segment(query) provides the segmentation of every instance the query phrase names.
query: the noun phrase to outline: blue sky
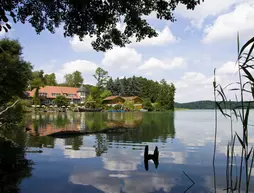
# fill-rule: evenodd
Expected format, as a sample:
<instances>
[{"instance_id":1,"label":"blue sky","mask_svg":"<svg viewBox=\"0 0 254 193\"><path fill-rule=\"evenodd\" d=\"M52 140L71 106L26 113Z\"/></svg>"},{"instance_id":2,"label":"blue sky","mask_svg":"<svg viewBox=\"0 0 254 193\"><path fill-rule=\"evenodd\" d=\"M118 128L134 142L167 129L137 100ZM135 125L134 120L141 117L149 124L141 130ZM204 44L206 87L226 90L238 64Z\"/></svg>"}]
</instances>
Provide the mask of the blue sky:
<instances>
[{"instance_id":1,"label":"blue sky","mask_svg":"<svg viewBox=\"0 0 254 193\"><path fill-rule=\"evenodd\" d=\"M234 62L236 59L236 35L239 30L242 43L249 38L253 36L254 25L253 21L254 17L254 0L206 0L193 11L187 11L183 6L179 6L175 12L177 21L173 23L168 21L156 20L152 13L148 18L149 23L160 33L157 38L143 40L141 43L134 43L124 48L115 48L105 53L97 52L93 50L90 44L92 38L85 38L81 43L77 37L69 38L64 38L62 28L58 29L54 35L44 30L39 36L29 24L12 24L13 29L8 34L0 33L0 37L6 36L19 39L23 47L23 51L24 59L31 62L35 69L42 69L47 73L55 72L58 82L63 82L63 75L78 70L82 72L84 79L84 83L94 84L95 80L92 76L95 70L99 66L108 71L112 77L119 77L142 76L158 81L163 78L175 84L177 89L176 94L176 101L182 102L207 99L213 99L212 92L213 69L217 68L217 78L220 83L225 84L235 79L236 68ZM119 25L119 29L124 29L124 24Z\"/></svg>"}]
</instances>

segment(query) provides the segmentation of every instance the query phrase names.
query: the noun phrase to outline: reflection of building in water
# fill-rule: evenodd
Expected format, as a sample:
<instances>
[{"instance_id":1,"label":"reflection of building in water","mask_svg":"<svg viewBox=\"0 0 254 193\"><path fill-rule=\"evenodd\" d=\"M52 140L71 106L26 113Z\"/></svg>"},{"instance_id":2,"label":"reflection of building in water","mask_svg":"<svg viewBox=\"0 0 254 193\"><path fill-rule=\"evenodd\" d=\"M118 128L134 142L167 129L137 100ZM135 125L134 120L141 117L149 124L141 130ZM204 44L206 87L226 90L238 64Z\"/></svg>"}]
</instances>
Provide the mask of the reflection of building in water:
<instances>
[{"instance_id":1,"label":"reflection of building in water","mask_svg":"<svg viewBox=\"0 0 254 193\"><path fill-rule=\"evenodd\" d=\"M29 131L31 135L42 136L44 136L51 135L51 134L63 131L79 131L80 129L80 122L76 122L73 120L68 118L67 115L67 114L62 113L64 114L40 114L32 115L32 120L28 121L28 125L27 125L31 130Z\"/></svg>"},{"instance_id":2,"label":"reflection of building in water","mask_svg":"<svg viewBox=\"0 0 254 193\"><path fill-rule=\"evenodd\" d=\"M137 127L141 122L142 120L142 113L140 112L134 112L136 113L130 112L131 113L126 112L124 113L108 113L107 117L107 121L105 123L108 128L118 127L133 128Z\"/></svg>"},{"instance_id":3,"label":"reflection of building in water","mask_svg":"<svg viewBox=\"0 0 254 193\"><path fill-rule=\"evenodd\" d=\"M85 130L86 126L85 125L85 113L83 113L81 114L80 123L80 128L81 130Z\"/></svg>"}]
</instances>

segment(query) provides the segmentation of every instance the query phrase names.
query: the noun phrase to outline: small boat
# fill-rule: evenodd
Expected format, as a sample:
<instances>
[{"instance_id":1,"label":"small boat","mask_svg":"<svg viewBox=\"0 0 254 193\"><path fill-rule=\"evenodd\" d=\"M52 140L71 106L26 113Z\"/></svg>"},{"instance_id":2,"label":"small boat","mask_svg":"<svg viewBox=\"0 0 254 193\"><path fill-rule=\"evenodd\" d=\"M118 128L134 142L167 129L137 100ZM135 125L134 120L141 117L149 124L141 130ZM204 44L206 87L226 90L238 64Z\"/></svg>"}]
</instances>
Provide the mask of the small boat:
<instances>
[{"instance_id":1,"label":"small boat","mask_svg":"<svg viewBox=\"0 0 254 193\"><path fill-rule=\"evenodd\" d=\"M82 108L78 108L78 111L81 112L100 112L103 110L101 109L94 109Z\"/></svg>"},{"instance_id":2,"label":"small boat","mask_svg":"<svg viewBox=\"0 0 254 193\"><path fill-rule=\"evenodd\" d=\"M108 110L108 112L125 112L125 110Z\"/></svg>"},{"instance_id":3,"label":"small boat","mask_svg":"<svg viewBox=\"0 0 254 193\"><path fill-rule=\"evenodd\" d=\"M140 112L148 112L148 110L144 109L140 109Z\"/></svg>"}]
</instances>

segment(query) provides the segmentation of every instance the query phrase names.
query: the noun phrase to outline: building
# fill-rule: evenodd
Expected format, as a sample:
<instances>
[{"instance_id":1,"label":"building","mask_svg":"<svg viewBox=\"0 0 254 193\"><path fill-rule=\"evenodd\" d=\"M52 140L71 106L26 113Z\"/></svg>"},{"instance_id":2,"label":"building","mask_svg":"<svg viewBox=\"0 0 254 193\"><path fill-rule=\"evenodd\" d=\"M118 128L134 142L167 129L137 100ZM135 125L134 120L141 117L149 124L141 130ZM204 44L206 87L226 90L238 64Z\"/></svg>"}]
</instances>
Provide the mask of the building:
<instances>
[{"instance_id":1,"label":"building","mask_svg":"<svg viewBox=\"0 0 254 193\"><path fill-rule=\"evenodd\" d=\"M49 86L41 87L39 90L39 95L40 101L42 105L52 105L54 104L54 100L57 96L62 95L66 97L66 98L70 100L70 102L76 103L80 103L85 100L85 99L87 95L87 90L83 85L79 88L72 87L54 86ZM28 98L33 98L35 94L36 89L31 90L33 91L26 91Z\"/></svg>"},{"instance_id":2,"label":"building","mask_svg":"<svg viewBox=\"0 0 254 193\"><path fill-rule=\"evenodd\" d=\"M125 97L119 96L110 96L103 99L103 104L107 104L109 106L114 106L119 104L123 104L126 100L130 100L134 102L134 106L137 108L142 108L142 105L143 101L140 97L136 96Z\"/></svg>"}]
</instances>

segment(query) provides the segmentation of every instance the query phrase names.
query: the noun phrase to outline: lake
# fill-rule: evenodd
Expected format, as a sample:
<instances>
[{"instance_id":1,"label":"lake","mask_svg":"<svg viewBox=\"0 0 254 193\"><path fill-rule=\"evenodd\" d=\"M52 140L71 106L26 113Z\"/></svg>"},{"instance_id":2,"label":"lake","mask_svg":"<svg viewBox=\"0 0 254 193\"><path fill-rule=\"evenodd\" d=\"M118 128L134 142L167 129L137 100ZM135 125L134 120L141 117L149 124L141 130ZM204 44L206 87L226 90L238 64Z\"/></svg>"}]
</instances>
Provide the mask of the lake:
<instances>
[{"instance_id":1,"label":"lake","mask_svg":"<svg viewBox=\"0 0 254 193\"><path fill-rule=\"evenodd\" d=\"M23 140L27 148L26 159L33 162L29 175L20 178L17 183L21 193L81 193L85 192L94 193L104 192L109 193L116 193L120 192L133 193L173 192L171 193L191 192L195 193L214 192L212 159L213 153L214 131L214 110L185 110L172 113L142 112L130 113L55 113L27 114L25 124L33 130L24 135L17 136L17 140ZM217 192L225 192L226 184L225 169L227 144L230 139L230 121L219 115L216 162L216 176ZM97 133L81 136L63 136L56 138L46 136L62 130L79 130ZM159 156L157 161L149 160L144 161L144 151L147 144L149 148L149 154L153 154L156 146L158 147ZM249 142L254 144L254 128L250 125ZM126 128L119 130L112 130L111 132L99 133L106 128ZM239 142L235 148L237 157L241 154ZM234 121L234 129L240 132L240 124ZM253 110L251 116L251 124L254 125ZM253 182L250 187L250 192L254 192ZM192 187L192 181L196 182Z\"/></svg>"}]
</instances>

